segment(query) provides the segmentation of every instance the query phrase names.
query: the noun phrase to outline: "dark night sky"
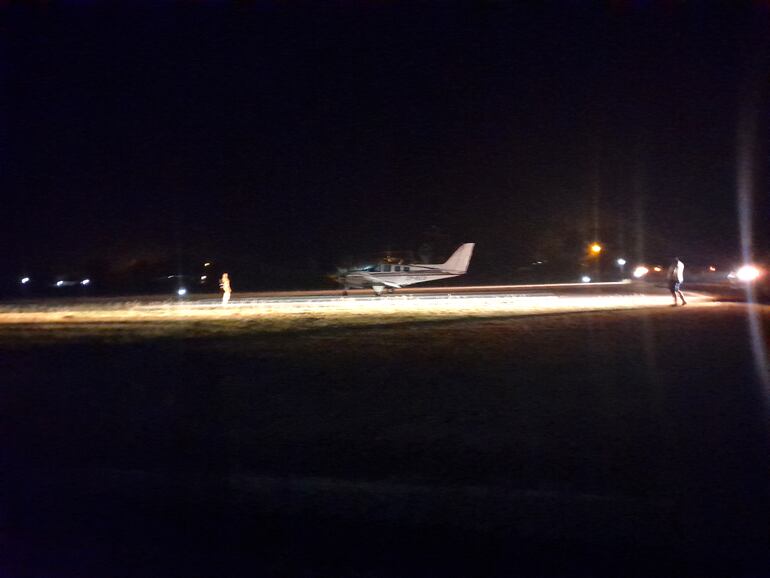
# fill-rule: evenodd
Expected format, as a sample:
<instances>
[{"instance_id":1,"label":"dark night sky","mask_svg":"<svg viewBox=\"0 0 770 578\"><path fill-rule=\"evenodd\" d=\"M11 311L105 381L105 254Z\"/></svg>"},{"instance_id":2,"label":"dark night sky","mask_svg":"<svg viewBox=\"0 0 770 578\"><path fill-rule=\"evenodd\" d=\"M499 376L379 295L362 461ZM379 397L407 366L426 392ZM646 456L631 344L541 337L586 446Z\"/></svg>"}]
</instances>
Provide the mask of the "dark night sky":
<instances>
[{"instance_id":1,"label":"dark night sky","mask_svg":"<svg viewBox=\"0 0 770 578\"><path fill-rule=\"evenodd\" d=\"M477 241L478 268L525 262L536 255L544 237L574 232L585 241L597 234L614 251L652 259L678 253L693 261L737 255L736 134L740 117L757 131L756 166L764 166L767 156L767 4L686 5L642 2L554 3L548 8L524 9L512 2L381 2L340 3L321 9L278 2L235 7L225 3L163 4L117 10L70 2L29 9L11 6L4 30L7 116L4 123L7 176L3 258L13 272L44 265L61 267L95 258L126 260L139 256L187 253L243 263L332 262L345 256L419 248L425 230L436 225L455 243ZM757 171L757 225L766 227L766 213L764 175Z\"/></svg>"}]
</instances>

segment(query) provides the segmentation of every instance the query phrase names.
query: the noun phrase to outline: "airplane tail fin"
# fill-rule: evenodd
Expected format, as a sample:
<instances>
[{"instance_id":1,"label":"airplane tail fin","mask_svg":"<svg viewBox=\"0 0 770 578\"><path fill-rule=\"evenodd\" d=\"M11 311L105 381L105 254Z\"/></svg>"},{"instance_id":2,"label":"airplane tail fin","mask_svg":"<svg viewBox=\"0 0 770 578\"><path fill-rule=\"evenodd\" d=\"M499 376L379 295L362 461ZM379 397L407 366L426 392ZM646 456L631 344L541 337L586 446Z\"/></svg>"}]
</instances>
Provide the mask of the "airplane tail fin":
<instances>
[{"instance_id":1,"label":"airplane tail fin","mask_svg":"<svg viewBox=\"0 0 770 578\"><path fill-rule=\"evenodd\" d=\"M476 243L465 243L458 248L449 258L446 262L441 265L442 269L453 273L462 274L466 272Z\"/></svg>"}]
</instances>

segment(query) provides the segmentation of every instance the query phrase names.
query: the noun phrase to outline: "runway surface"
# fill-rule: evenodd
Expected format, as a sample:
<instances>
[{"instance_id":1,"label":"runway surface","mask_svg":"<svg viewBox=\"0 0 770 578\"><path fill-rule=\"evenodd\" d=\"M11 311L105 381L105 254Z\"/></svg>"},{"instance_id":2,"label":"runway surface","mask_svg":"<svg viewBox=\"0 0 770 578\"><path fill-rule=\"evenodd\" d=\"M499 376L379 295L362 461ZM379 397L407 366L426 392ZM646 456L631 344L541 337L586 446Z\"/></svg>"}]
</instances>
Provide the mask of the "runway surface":
<instances>
[{"instance_id":1,"label":"runway surface","mask_svg":"<svg viewBox=\"0 0 770 578\"><path fill-rule=\"evenodd\" d=\"M141 323L153 322L250 320L266 324L272 321L303 322L310 317L332 323L360 323L363 317L393 321L414 321L443 318L527 315L545 313L613 310L670 306L671 298L667 290L649 284L617 283L439 287L426 287L400 291L377 297L371 291L359 290L344 298L339 291L263 293L236 294L226 306L222 304L219 296L208 294L172 298L156 296L30 301L0 305L0 325L12 326L21 325ZM713 301L707 293L688 292L690 307Z\"/></svg>"}]
</instances>

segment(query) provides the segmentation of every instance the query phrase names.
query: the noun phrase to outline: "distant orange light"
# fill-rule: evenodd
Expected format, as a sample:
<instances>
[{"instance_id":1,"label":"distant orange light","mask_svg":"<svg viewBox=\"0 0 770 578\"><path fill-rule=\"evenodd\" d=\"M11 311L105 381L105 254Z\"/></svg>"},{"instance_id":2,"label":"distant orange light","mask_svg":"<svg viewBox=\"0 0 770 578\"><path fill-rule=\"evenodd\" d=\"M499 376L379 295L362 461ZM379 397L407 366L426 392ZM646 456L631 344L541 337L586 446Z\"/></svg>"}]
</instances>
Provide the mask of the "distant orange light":
<instances>
[{"instance_id":1,"label":"distant orange light","mask_svg":"<svg viewBox=\"0 0 770 578\"><path fill-rule=\"evenodd\" d=\"M716 267L714 266L709 266L709 271L714 272L716 271Z\"/></svg>"},{"instance_id":2,"label":"distant orange light","mask_svg":"<svg viewBox=\"0 0 770 578\"><path fill-rule=\"evenodd\" d=\"M591 252L598 255L602 250L602 246L597 243L593 243L590 247Z\"/></svg>"},{"instance_id":3,"label":"distant orange light","mask_svg":"<svg viewBox=\"0 0 770 578\"><path fill-rule=\"evenodd\" d=\"M663 269L659 266L656 266L652 269L656 272L661 272L662 270Z\"/></svg>"}]
</instances>

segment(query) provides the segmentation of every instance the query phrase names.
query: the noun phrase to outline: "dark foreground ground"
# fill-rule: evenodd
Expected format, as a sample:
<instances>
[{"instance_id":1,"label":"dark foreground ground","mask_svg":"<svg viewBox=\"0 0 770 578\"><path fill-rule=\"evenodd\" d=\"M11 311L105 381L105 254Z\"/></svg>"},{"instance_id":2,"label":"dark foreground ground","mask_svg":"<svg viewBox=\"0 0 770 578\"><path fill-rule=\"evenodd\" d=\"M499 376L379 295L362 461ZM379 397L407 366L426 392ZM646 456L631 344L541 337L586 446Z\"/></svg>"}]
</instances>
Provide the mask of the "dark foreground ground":
<instances>
[{"instance_id":1,"label":"dark foreground ground","mask_svg":"<svg viewBox=\"0 0 770 578\"><path fill-rule=\"evenodd\" d=\"M383 577L474 576L766 576L769 569L768 397L756 373L743 304L692 307L315 330L196 338L142 338L120 342L71 329L71 339L14 341L6 334L1 345L0 434L2 485L0 520L0 577L130 577L349 576ZM759 310L768 331L770 307Z\"/></svg>"}]
</instances>

